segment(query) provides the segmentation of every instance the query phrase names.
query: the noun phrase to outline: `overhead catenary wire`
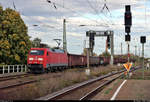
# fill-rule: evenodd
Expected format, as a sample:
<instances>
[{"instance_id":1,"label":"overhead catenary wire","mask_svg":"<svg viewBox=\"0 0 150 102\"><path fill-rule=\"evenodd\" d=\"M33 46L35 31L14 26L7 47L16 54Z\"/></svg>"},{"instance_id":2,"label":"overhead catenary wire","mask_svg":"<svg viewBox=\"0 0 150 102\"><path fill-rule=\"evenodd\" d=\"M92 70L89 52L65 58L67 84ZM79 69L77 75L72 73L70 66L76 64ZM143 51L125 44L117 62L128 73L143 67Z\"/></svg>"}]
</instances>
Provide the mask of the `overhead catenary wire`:
<instances>
[{"instance_id":1,"label":"overhead catenary wire","mask_svg":"<svg viewBox=\"0 0 150 102\"><path fill-rule=\"evenodd\" d=\"M57 5L58 6L65 8L65 9L70 10L68 8L64 7L64 4L63 5L59 5L59 4L50 1L50 0L47 0L47 2L56 4L55 6ZM98 21L94 20L95 22L98 23ZM72 10L70 11L77 12ZM88 18L88 19L91 19L91 18ZM87 17L85 17L86 19ZM92 21L93 21L93 18ZM78 13L80 15L80 14ZM64 3L64 2L63 2ZM81 15L82 16L82 15ZM103 21L104 21L104 20ZM107 25L108 25L108 24ZM109 25L110 25L110 24Z\"/></svg>"},{"instance_id":2,"label":"overhead catenary wire","mask_svg":"<svg viewBox=\"0 0 150 102\"><path fill-rule=\"evenodd\" d=\"M52 3L56 3L55 4L57 8L59 7L66 9L67 10L75 13L79 15L84 18L86 18L92 21L93 21L98 24L101 22L98 23L98 21L93 19L89 17L84 16L80 13L71 8L69 8L65 6L63 7L63 5L50 1L51 5ZM107 23L106 25L108 25ZM57 6L58 6L58 7L57 7Z\"/></svg>"},{"instance_id":3,"label":"overhead catenary wire","mask_svg":"<svg viewBox=\"0 0 150 102\"><path fill-rule=\"evenodd\" d=\"M112 15L106 3L106 0L105 1L104 5L101 11L102 14L107 18L108 18L108 19L111 23L111 25L115 26L114 22L104 14L103 9L104 11L105 7L110 14L111 19L112 17Z\"/></svg>"},{"instance_id":4,"label":"overhead catenary wire","mask_svg":"<svg viewBox=\"0 0 150 102\"><path fill-rule=\"evenodd\" d=\"M13 6L15 10L17 10L15 4L13 0Z\"/></svg>"},{"instance_id":5,"label":"overhead catenary wire","mask_svg":"<svg viewBox=\"0 0 150 102\"><path fill-rule=\"evenodd\" d=\"M105 1L104 5L101 11L102 13L105 8L106 8L109 13L110 13L108 6L106 4L106 0Z\"/></svg>"},{"instance_id":6,"label":"overhead catenary wire","mask_svg":"<svg viewBox=\"0 0 150 102\"><path fill-rule=\"evenodd\" d=\"M65 5L61 6L64 7L64 6ZM57 6L56 4L55 6ZM123 40L124 40L124 39L123 38Z\"/></svg>"},{"instance_id":7,"label":"overhead catenary wire","mask_svg":"<svg viewBox=\"0 0 150 102\"><path fill-rule=\"evenodd\" d=\"M86 0L89 5L94 11L96 15L102 19L103 22L104 20L100 15L97 9L96 8L95 6L94 8L89 0ZM107 21L106 21L107 23L109 22ZM109 25L108 23L107 25Z\"/></svg>"}]
</instances>

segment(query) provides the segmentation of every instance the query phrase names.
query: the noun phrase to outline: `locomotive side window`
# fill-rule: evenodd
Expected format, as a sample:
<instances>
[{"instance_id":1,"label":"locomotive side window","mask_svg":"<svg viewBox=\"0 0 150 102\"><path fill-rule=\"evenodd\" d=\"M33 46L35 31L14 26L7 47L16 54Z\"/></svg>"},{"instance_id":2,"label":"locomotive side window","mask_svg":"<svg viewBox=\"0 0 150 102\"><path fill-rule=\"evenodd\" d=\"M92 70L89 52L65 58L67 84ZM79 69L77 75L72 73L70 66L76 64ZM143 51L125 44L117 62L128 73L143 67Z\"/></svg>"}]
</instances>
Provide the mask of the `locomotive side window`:
<instances>
[{"instance_id":1,"label":"locomotive side window","mask_svg":"<svg viewBox=\"0 0 150 102\"><path fill-rule=\"evenodd\" d=\"M47 51L47 56L49 56L49 53Z\"/></svg>"},{"instance_id":2,"label":"locomotive side window","mask_svg":"<svg viewBox=\"0 0 150 102\"><path fill-rule=\"evenodd\" d=\"M31 50L30 53L30 55L44 55L44 50Z\"/></svg>"}]
</instances>

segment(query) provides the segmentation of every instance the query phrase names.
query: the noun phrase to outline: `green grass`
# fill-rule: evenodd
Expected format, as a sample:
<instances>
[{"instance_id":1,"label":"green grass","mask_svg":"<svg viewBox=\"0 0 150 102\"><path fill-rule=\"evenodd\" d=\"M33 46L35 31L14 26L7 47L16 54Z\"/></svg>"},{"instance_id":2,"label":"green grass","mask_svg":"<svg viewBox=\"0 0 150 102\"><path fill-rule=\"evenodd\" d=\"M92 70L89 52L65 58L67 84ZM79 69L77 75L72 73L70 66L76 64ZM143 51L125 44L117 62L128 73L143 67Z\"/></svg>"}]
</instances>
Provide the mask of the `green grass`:
<instances>
[{"instance_id":1,"label":"green grass","mask_svg":"<svg viewBox=\"0 0 150 102\"><path fill-rule=\"evenodd\" d=\"M138 93L137 96L138 99L142 99L144 96L144 94L140 93Z\"/></svg>"},{"instance_id":2,"label":"green grass","mask_svg":"<svg viewBox=\"0 0 150 102\"><path fill-rule=\"evenodd\" d=\"M105 91L105 94L109 94L112 89L113 88L109 88L109 89ZM118 81L113 84L113 86L117 85L120 81L119 79Z\"/></svg>"},{"instance_id":3,"label":"green grass","mask_svg":"<svg viewBox=\"0 0 150 102\"><path fill-rule=\"evenodd\" d=\"M109 88L109 89L105 91L105 94L109 94L112 89L113 88Z\"/></svg>"},{"instance_id":4,"label":"green grass","mask_svg":"<svg viewBox=\"0 0 150 102\"><path fill-rule=\"evenodd\" d=\"M118 84L120 82L120 78L115 84L114 82L114 86Z\"/></svg>"},{"instance_id":5,"label":"green grass","mask_svg":"<svg viewBox=\"0 0 150 102\"><path fill-rule=\"evenodd\" d=\"M149 72L150 74L150 68L148 69L146 69L145 67L144 72ZM143 68L136 71L137 72L143 72Z\"/></svg>"}]
</instances>

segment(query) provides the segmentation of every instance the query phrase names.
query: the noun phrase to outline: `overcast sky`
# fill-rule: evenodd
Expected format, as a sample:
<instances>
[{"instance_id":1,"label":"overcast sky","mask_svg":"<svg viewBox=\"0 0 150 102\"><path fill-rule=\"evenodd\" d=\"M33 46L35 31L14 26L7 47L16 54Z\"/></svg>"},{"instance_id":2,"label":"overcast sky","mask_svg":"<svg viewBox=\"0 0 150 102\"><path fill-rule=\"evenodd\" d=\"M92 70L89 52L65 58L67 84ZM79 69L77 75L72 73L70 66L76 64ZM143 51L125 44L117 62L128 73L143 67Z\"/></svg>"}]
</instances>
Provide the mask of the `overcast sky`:
<instances>
[{"instance_id":1,"label":"overcast sky","mask_svg":"<svg viewBox=\"0 0 150 102\"><path fill-rule=\"evenodd\" d=\"M84 47L88 47L88 37L86 37L86 31L93 30L99 31L104 30L114 30L114 40L115 54L121 54L121 42L123 45L123 54L127 54L127 45L125 41L125 34L124 19L125 5L131 5L132 19L130 50L130 52L135 54L135 46L137 46L137 53L139 56L139 49L141 49L140 36L146 36L147 40L145 46L145 57L150 57L150 52L149 54L150 46L150 24L149 26L150 20L150 0L93 0L48 0L52 2L48 4L47 0L0 0L0 4L5 8L10 8L15 9L20 12L21 16L25 23L28 27L28 33L32 40L37 37L41 38L43 43L49 44L51 46L55 46L58 44L52 39L62 39L63 35L63 20L65 17L66 21L67 41L67 49L69 53L80 54L83 52ZM106 37L97 37L95 40L95 45L94 52L99 54L105 51ZM36 24L40 26L32 26ZM80 25L88 25L86 26L78 26ZM86 46L85 45L85 40L86 42Z\"/></svg>"}]
</instances>

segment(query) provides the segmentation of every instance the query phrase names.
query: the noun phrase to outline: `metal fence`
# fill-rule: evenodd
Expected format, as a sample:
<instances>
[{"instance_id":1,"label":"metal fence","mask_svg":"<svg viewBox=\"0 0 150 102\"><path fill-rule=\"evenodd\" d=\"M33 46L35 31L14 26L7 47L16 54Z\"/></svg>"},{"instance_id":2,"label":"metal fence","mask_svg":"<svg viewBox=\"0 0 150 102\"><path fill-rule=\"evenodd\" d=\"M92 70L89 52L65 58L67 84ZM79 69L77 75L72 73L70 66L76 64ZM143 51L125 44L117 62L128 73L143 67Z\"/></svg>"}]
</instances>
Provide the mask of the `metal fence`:
<instances>
[{"instance_id":1,"label":"metal fence","mask_svg":"<svg viewBox=\"0 0 150 102\"><path fill-rule=\"evenodd\" d=\"M27 66L25 65L0 65L0 74L10 73L19 72L26 72L27 70Z\"/></svg>"}]
</instances>

